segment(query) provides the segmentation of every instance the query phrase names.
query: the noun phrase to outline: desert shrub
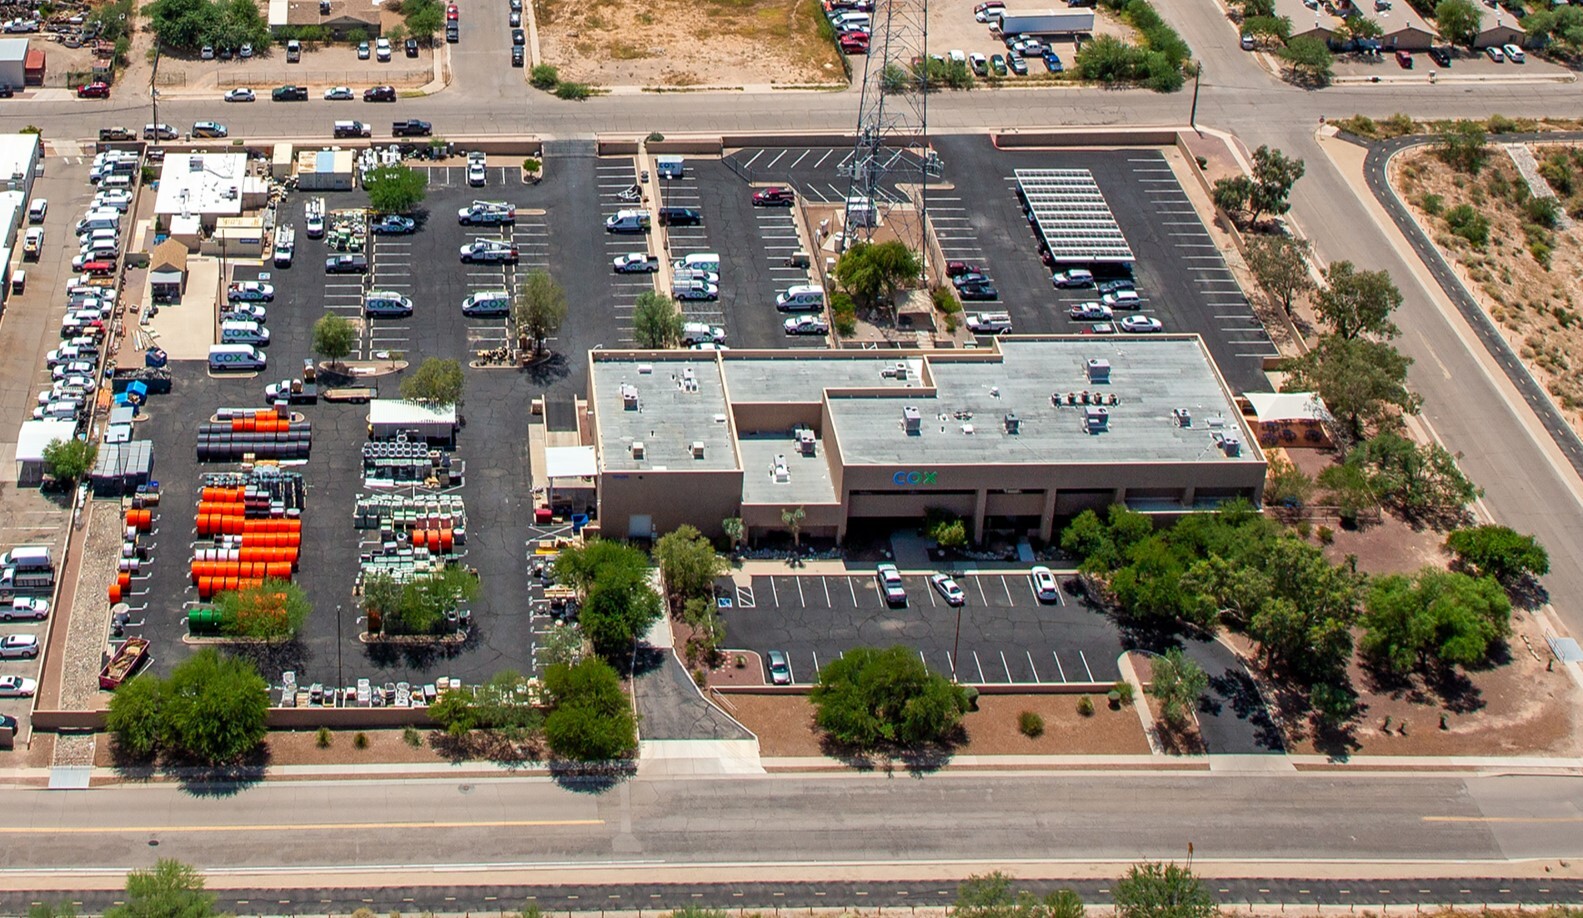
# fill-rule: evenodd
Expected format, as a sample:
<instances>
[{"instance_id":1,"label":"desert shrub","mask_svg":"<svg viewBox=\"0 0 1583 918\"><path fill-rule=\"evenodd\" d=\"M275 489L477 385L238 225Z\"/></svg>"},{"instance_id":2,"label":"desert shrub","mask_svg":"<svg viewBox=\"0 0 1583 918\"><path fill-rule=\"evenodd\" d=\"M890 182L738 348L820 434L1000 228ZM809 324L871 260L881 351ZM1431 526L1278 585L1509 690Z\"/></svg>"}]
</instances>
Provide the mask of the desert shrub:
<instances>
[{"instance_id":1,"label":"desert shrub","mask_svg":"<svg viewBox=\"0 0 1583 918\"><path fill-rule=\"evenodd\" d=\"M1477 247L1483 247L1488 243L1490 227L1488 219L1468 204L1460 204L1445 212L1446 223L1452 234L1462 238Z\"/></svg>"},{"instance_id":2,"label":"desert shrub","mask_svg":"<svg viewBox=\"0 0 1583 918\"><path fill-rule=\"evenodd\" d=\"M1079 697L1077 704L1077 712L1084 717L1092 717L1095 713L1095 708L1092 699L1089 695L1085 694Z\"/></svg>"},{"instance_id":3,"label":"desert shrub","mask_svg":"<svg viewBox=\"0 0 1583 918\"><path fill-rule=\"evenodd\" d=\"M328 727L321 726L318 730L316 736L316 743L317 747L322 749L329 748L332 744L332 734Z\"/></svg>"},{"instance_id":4,"label":"desert shrub","mask_svg":"<svg viewBox=\"0 0 1583 918\"><path fill-rule=\"evenodd\" d=\"M1025 710L1018 714L1018 730L1025 736L1029 738L1036 738L1042 735L1045 729L1044 719L1036 712Z\"/></svg>"},{"instance_id":5,"label":"desert shrub","mask_svg":"<svg viewBox=\"0 0 1583 918\"><path fill-rule=\"evenodd\" d=\"M579 101L587 99L591 94L591 88L585 83L561 82L555 88L554 93L556 97L565 100Z\"/></svg>"}]
</instances>

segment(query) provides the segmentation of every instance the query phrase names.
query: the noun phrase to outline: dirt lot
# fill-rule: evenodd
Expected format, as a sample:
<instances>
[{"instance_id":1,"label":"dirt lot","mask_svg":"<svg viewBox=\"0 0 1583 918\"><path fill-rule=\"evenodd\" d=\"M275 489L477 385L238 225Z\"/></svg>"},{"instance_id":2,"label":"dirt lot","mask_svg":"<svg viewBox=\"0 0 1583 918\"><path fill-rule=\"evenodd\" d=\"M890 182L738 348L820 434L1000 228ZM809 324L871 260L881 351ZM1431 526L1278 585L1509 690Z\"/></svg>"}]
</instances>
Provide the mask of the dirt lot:
<instances>
[{"instance_id":1,"label":"dirt lot","mask_svg":"<svg viewBox=\"0 0 1583 918\"><path fill-rule=\"evenodd\" d=\"M674 0L533 0L544 60L557 67L562 79L601 85L676 86L739 86L770 83L781 85L845 83L844 71L834 48L817 34L821 12L817 0L707 0L698 4Z\"/></svg>"},{"instance_id":2,"label":"dirt lot","mask_svg":"<svg viewBox=\"0 0 1583 918\"><path fill-rule=\"evenodd\" d=\"M963 720L967 740L954 750L957 755L1060 754L1148 754L1150 750L1135 711L1128 707L1110 711L1103 697L1096 697L1093 717L1084 717L1077 713L1077 695L1054 694L1048 695L981 695L978 709ZM762 695L728 694L722 706L759 737L763 757L816 756L825 754L813 723L814 709L805 695ZM1021 711L1032 711L1044 718L1044 734L1029 739L1018 731L1018 717Z\"/></svg>"},{"instance_id":3,"label":"dirt lot","mask_svg":"<svg viewBox=\"0 0 1583 918\"><path fill-rule=\"evenodd\" d=\"M1323 548L1326 558L1333 563L1342 563L1350 556L1356 557L1357 571L1370 575L1414 572L1425 566L1443 566L1448 560L1442 549L1445 533L1423 527L1416 528L1386 512L1380 522L1362 524L1355 528L1344 528L1333 518L1310 523L1309 533ZM1332 450L1304 449L1271 449L1270 453L1283 457L1311 478L1315 478L1326 468L1339 460L1339 454ZM1321 527L1329 528L1327 544L1322 537ZM1324 497L1316 495L1316 500L1322 501Z\"/></svg>"},{"instance_id":4,"label":"dirt lot","mask_svg":"<svg viewBox=\"0 0 1583 918\"><path fill-rule=\"evenodd\" d=\"M427 84L434 77L433 50L421 46L417 58L407 58L398 44L389 63L357 59L356 44L310 44L305 45L301 63L287 64L283 45L272 45L266 54L247 60L203 60L195 56L161 54L156 84L163 92L188 93L198 90L214 90L217 96L232 87L251 87L266 98L269 89L287 82L308 87L315 94L331 86L346 85L361 91L371 85L387 84L400 88L415 88ZM135 48L128 75L146 85L150 69L140 48ZM139 43L151 40L146 30L139 35Z\"/></svg>"},{"instance_id":5,"label":"dirt lot","mask_svg":"<svg viewBox=\"0 0 1583 918\"><path fill-rule=\"evenodd\" d=\"M1575 229L1542 227L1530 210L1528 188L1509 155L1499 147L1492 147L1486 165L1473 177L1455 171L1429 149L1397 158L1391 176L1395 187L1433 239L1533 373L1545 385L1575 429L1583 424L1583 284L1579 279L1583 266L1583 249ZM1583 182L1573 178L1583 164L1583 148L1545 144L1531 147L1545 174L1558 177L1556 190L1566 214L1583 215ZM1454 234L1448 218L1463 204L1488 221L1488 242L1480 245Z\"/></svg>"}]
</instances>

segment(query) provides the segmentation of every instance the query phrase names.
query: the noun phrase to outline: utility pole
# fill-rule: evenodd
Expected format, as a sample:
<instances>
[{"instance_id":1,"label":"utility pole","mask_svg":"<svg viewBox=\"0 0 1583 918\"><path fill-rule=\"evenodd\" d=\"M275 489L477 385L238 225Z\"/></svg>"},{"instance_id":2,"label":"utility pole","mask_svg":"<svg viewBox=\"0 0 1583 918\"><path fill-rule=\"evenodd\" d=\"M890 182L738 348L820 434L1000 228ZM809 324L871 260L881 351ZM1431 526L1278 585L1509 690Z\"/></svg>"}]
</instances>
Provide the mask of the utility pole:
<instances>
[{"instance_id":1,"label":"utility pole","mask_svg":"<svg viewBox=\"0 0 1583 918\"><path fill-rule=\"evenodd\" d=\"M338 676L336 688L338 692L345 684L343 662L342 633L342 605L337 603L336 610L337 638L337 660Z\"/></svg>"},{"instance_id":2,"label":"utility pole","mask_svg":"<svg viewBox=\"0 0 1583 918\"><path fill-rule=\"evenodd\" d=\"M957 609L955 635L951 657L951 661L952 679L953 683L958 682L957 673L957 658L959 650L961 619L964 606L958 605Z\"/></svg>"},{"instance_id":3,"label":"utility pole","mask_svg":"<svg viewBox=\"0 0 1583 918\"><path fill-rule=\"evenodd\" d=\"M154 47L154 55L151 74L150 89L152 109L152 120L155 127L154 143L159 144L159 134L158 103L159 93L157 83L157 72L159 64L161 43L156 36Z\"/></svg>"},{"instance_id":4,"label":"utility pole","mask_svg":"<svg viewBox=\"0 0 1583 918\"><path fill-rule=\"evenodd\" d=\"M1200 79L1203 67L1202 63L1195 63L1194 76L1194 85L1190 116L1190 127L1197 132L1196 123L1196 111L1198 103Z\"/></svg>"}]
</instances>

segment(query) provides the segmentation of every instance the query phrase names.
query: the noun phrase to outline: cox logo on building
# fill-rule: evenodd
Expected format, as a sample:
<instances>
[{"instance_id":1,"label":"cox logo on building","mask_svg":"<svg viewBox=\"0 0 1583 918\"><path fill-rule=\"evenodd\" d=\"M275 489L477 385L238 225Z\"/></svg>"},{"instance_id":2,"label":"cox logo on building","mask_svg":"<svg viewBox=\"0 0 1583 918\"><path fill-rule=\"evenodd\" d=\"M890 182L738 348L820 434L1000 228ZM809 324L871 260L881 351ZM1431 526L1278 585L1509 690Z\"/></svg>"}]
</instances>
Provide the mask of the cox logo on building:
<instances>
[{"instance_id":1,"label":"cox logo on building","mask_svg":"<svg viewBox=\"0 0 1583 918\"><path fill-rule=\"evenodd\" d=\"M933 471L924 471L915 470L911 471L899 471L893 474L893 483L898 486L935 485L937 480L937 473Z\"/></svg>"}]
</instances>

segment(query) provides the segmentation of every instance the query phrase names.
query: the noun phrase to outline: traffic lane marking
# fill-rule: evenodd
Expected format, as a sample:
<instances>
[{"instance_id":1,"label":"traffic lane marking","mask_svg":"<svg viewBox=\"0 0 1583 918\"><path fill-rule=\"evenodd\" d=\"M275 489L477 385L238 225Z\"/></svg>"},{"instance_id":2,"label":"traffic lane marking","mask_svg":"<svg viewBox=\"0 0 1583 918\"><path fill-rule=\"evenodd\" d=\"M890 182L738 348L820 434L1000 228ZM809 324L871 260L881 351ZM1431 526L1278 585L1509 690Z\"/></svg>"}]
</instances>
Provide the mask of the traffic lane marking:
<instances>
[{"instance_id":1,"label":"traffic lane marking","mask_svg":"<svg viewBox=\"0 0 1583 918\"><path fill-rule=\"evenodd\" d=\"M378 829L565 827L605 825L604 819L566 819L559 820L408 821L404 822L251 824L202 826L198 825L155 826L0 826L0 835L44 835L112 833L160 834L178 833L191 834L214 833L315 831Z\"/></svg>"}]
</instances>

